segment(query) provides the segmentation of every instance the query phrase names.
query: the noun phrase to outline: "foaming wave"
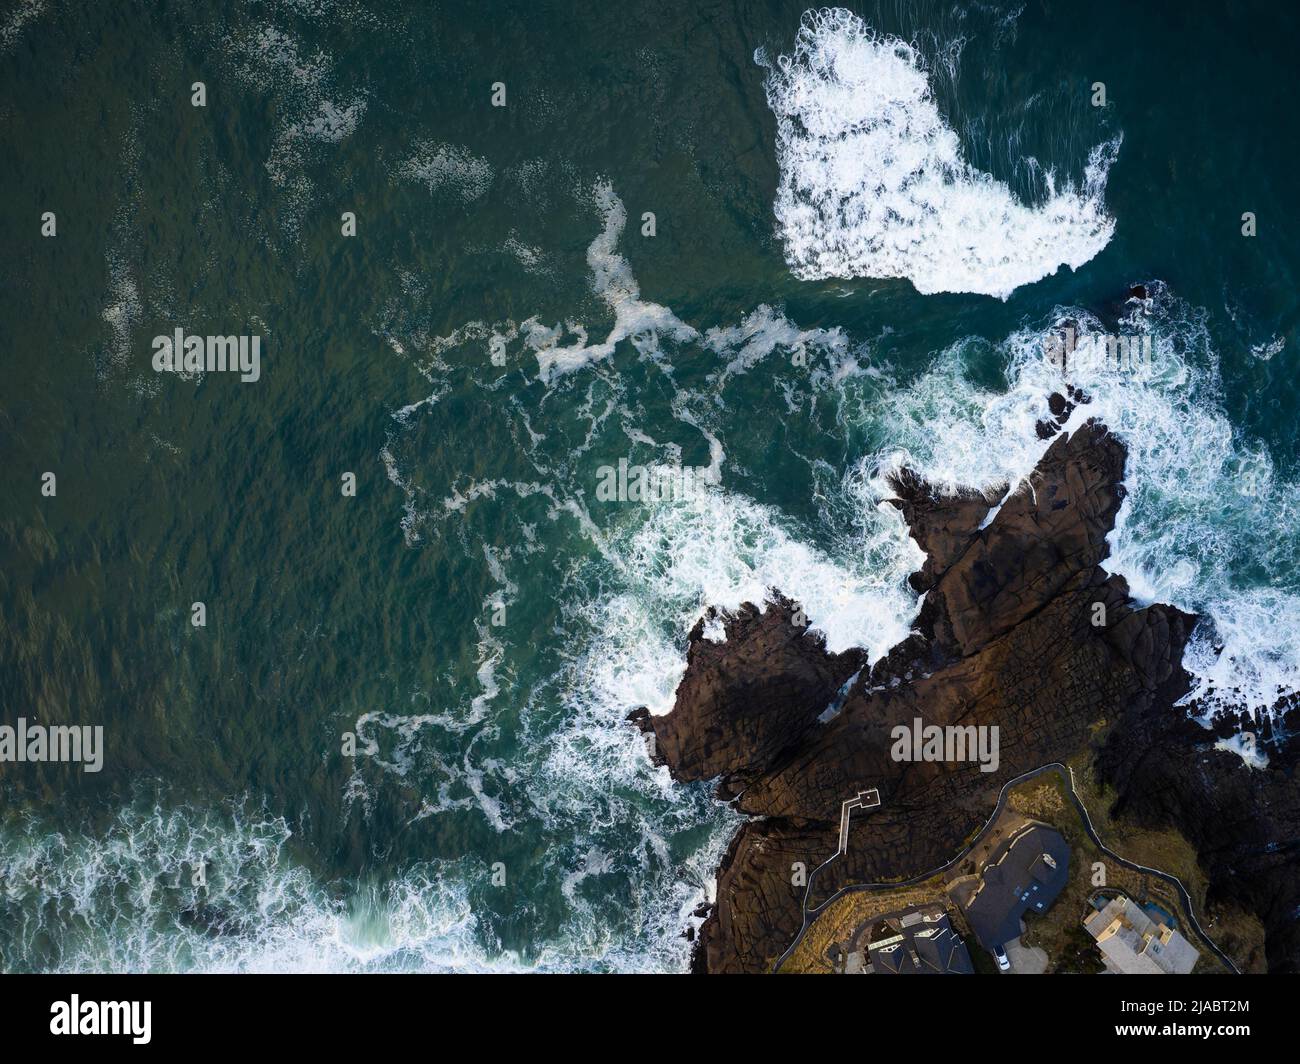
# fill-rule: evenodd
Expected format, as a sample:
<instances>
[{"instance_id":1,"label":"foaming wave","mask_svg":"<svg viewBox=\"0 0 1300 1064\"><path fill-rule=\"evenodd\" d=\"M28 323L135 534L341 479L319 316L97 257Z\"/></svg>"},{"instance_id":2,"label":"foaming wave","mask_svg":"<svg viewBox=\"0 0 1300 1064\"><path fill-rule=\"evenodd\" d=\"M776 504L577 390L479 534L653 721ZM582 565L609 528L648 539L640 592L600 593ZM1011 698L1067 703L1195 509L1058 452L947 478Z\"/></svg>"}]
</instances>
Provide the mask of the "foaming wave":
<instances>
[{"instance_id":1,"label":"foaming wave","mask_svg":"<svg viewBox=\"0 0 1300 1064\"><path fill-rule=\"evenodd\" d=\"M476 938L476 921L465 892L463 871L424 864L384 887L364 886L336 894L322 888L286 851L292 833L285 820L239 805L223 811L136 803L124 807L102 831L52 832L37 820L12 817L0 827L0 911L5 914L0 940L6 971L21 965L43 971L354 971L407 969L460 970L495 967ZM201 868L205 883L194 883Z\"/></svg>"},{"instance_id":2,"label":"foaming wave","mask_svg":"<svg viewBox=\"0 0 1300 1064\"><path fill-rule=\"evenodd\" d=\"M1113 236L1114 222L1103 209L1106 177L1120 147L1118 139L1099 144L1091 151L1081 190L1069 184L1058 190L1051 174L1046 175L1047 199L1037 206L1022 204L1006 184L975 168L964 158L956 133L943 119L934 100L923 61L914 47L896 38L878 35L854 13L838 8L806 12L791 53L770 64L760 51L755 59L768 69L765 93L776 118L780 179L774 208L788 263L797 277L808 280L842 277L907 278L921 293L972 292L1007 298L1014 289L1054 273L1061 264L1077 269L1101 251Z\"/></svg>"},{"instance_id":3,"label":"foaming wave","mask_svg":"<svg viewBox=\"0 0 1300 1064\"><path fill-rule=\"evenodd\" d=\"M731 356L725 367L711 378L711 383L720 388L732 377L746 372L781 348L806 357L809 346L843 359L851 346L846 335L841 328L802 330L770 306L763 303L736 325L709 329L705 336L706 345L717 353Z\"/></svg>"},{"instance_id":4,"label":"foaming wave","mask_svg":"<svg viewBox=\"0 0 1300 1064\"><path fill-rule=\"evenodd\" d=\"M1255 720L1261 720L1279 701L1300 692L1300 596L1294 589L1259 588L1236 592L1220 592L1205 610L1213 623L1207 631L1198 631L1185 654L1184 663L1197 682L1187 701L1197 700L1207 711L1247 709Z\"/></svg>"},{"instance_id":5,"label":"foaming wave","mask_svg":"<svg viewBox=\"0 0 1300 1064\"><path fill-rule=\"evenodd\" d=\"M707 605L736 610L743 602L766 603L774 588L801 603L812 627L825 634L830 651L864 646L874 662L908 634L917 603L905 580L922 559L895 508L872 506L868 523L870 532L857 542L839 545L844 554L835 558L807 544L797 529L788 528L778 513L739 494L708 490L691 499L661 506L631 537L626 548L627 569L638 577L638 590L674 618L678 632L691 626ZM650 709L664 712L671 706L661 703Z\"/></svg>"},{"instance_id":6,"label":"foaming wave","mask_svg":"<svg viewBox=\"0 0 1300 1064\"><path fill-rule=\"evenodd\" d=\"M585 633L573 658L555 678L564 713L560 727L554 728L547 713L541 713L535 741L543 756L529 775L537 813L552 831L562 831L567 841L548 856L548 878L559 878L567 912L560 944L548 944L547 951L575 947L588 959L583 966L620 971L682 971L687 965L690 948L681 931L702 921L694 914L702 902L714 900L715 871L739 818L712 797L707 787L679 787L672 783L666 768L652 766L642 740L624 719L637 704L670 701L684 665L676 641L669 637L654 606L635 594L617 594L574 606L573 625Z\"/></svg>"},{"instance_id":7,"label":"foaming wave","mask_svg":"<svg viewBox=\"0 0 1300 1064\"><path fill-rule=\"evenodd\" d=\"M564 709L558 730L539 723L537 739L546 755L529 777L537 806L548 826L567 825L575 844L554 858L571 912L564 937L582 941L603 967L618 970L681 970L688 957L680 929L700 925L699 903L714 900L716 868L740 818L713 799L707 786L675 786L666 768L653 766L639 737L626 723L627 713L643 705L656 715L669 711L685 668L683 636L709 604L734 609L745 601L765 605L774 587L798 598L833 649L864 644L877 657L906 634L917 605L904 580L920 559L895 509L880 507L876 526L884 547L869 564L864 551L848 564L808 546L773 510L713 485L684 499L662 501L606 537L606 553L589 560L565 608L574 654L555 680ZM614 935L600 900L610 889L586 899L585 886L610 880L626 882L640 933Z\"/></svg>"},{"instance_id":8,"label":"foaming wave","mask_svg":"<svg viewBox=\"0 0 1300 1064\"><path fill-rule=\"evenodd\" d=\"M1217 357L1209 339L1204 313L1175 298L1157 282L1150 307L1134 309L1119 325L1126 333L1151 333L1154 355L1149 365L1121 372L1099 360L1078 359L1068 380L1091 398L1072 412L1067 432L1095 416L1127 446L1126 498L1108 541L1112 551L1104 567L1125 577L1135 598L1142 603L1165 602L1202 616L1183 661L1195 679L1187 701L1197 701L1205 713L1243 708L1258 719L1283 697L1300 691L1300 590L1295 583L1300 544L1300 486L1277 475L1265 450L1235 431L1222 405ZM868 501L887 490L885 474L903 464L915 465L929 480L949 487L1011 485L1030 473L1049 444L1035 437L1035 422L1047 416L1046 397L1068 383L1044 353L1044 337L1069 323L1079 328L1081 349L1105 332L1101 323L1084 311L1062 308L1047 329L1018 331L1005 341L1007 390L982 390L970 382L964 369L967 340L943 353L928 372L889 398L884 435L894 445L862 462L859 490Z\"/></svg>"},{"instance_id":9,"label":"foaming wave","mask_svg":"<svg viewBox=\"0 0 1300 1064\"><path fill-rule=\"evenodd\" d=\"M670 971L684 968L688 947L681 935L726 844L722 834L688 858L688 875L674 883L655 876L648 881L633 935L616 932L612 921L581 896L583 880L615 872L620 861L595 848L562 884L574 910L559 934L528 957L506 947L478 913L485 908L476 890L490 882L491 868L477 859L417 863L384 882L324 884L290 855L291 830L285 819L238 804L219 810L136 802L122 807L112 821L100 829L55 831L35 818L12 815L0 824L0 961L5 971L82 972L381 972ZM663 843L649 830L636 864ZM203 867L205 883L193 881Z\"/></svg>"}]
</instances>

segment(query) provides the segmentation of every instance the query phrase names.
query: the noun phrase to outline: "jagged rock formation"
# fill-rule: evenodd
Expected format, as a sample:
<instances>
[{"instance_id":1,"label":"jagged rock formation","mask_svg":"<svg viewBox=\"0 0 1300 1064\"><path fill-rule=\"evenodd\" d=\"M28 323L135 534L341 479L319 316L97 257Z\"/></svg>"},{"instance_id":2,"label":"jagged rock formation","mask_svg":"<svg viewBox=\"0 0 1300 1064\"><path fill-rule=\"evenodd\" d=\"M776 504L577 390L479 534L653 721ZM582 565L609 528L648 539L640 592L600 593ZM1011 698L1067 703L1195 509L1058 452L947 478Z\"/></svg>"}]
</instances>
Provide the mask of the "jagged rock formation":
<instances>
[{"instance_id":1,"label":"jagged rock formation","mask_svg":"<svg viewBox=\"0 0 1300 1064\"><path fill-rule=\"evenodd\" d=\"M706 641L701 623L692 633L687 670L670 715L637 715L640 726L655 736L655 753L680 781L721 777L720 794L753 818L737 834L719 870L717 900L697 939L695 968L711 972L767 972L800 929L802 888L793 883L792 867L815 868L836 850L842 802L866 787L879 788L882 806L852 820L848 851L815 881L814 903L848 883L904 879L929 871L951 858L988 817L1006 780L1087 748L1093 728L1104 719L1140 722L1139 746L1155 741L1155 731L1183 716L1169 707L1187 688L1180 658L1195 619L1167 606L1134 608L1124 581L1100 568L1122 499L1125 450L1103 425L1093 421L1052 443L1032 475L1001 500L974 493L943 496L910 471L896 477L897 505L928 558L912 585L927 593L912 635L867 671L859 655L826 655L821 642L798 627L795 605L781 598L762 613L751 606L725 619L726 642ZM994 772L973 761L900 761L891 756L891 728L920 718L925 724L998 726L1000 756ZM1152 788L1179 769L1180 739L1146 766L1112 754L1110 775L1126 788L1141 774ZM1187 790L1177 780L1168 787L1180 797L1143 797L1159 815L1196 819L1182 802ZM853 672L858 673L837 714L824 713ZM1239 798L1216 782L1205 785L1233 809ZM1290 820L1273 825L1294 838L1296 824ZM1129 740L1121 732L1110 741L1122 751ZM1271 905L1289 904L1279 887ZM1070 410L1051 408L1062 424Z\"/></svg>"},{"instance_id":2,"label":"jagged rock formation","mask_svg":"<svg viewBox=\"0 0 1300 1064\"><path fill-rule=\"evenodd\" d=\"M674 778L685 782L723 777L722 790L737 793L744 780L764 771L826 710L829 697L866 663L866 654L857 650L829 656L823 636L809 631L794 603L778 595L764 612L748 603L726 620L727 642L715 642L705 636L706 623L720 618L713 610L697 623L689 635L686 673L676 693L676 706L690 709L657 718L640 709L629 718L654 737L655 761L670 765Z\"/></svg>"}]
</instances>

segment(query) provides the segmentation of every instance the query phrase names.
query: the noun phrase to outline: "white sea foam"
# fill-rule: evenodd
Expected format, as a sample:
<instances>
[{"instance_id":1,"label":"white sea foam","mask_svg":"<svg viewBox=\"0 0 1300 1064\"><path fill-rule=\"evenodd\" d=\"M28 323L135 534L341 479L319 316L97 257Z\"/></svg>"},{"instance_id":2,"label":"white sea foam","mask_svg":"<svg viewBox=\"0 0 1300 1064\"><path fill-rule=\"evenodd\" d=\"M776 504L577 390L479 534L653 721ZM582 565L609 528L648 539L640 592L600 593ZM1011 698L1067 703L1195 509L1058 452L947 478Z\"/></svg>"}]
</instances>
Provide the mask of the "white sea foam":
<instances>
[{"instance_id":1,"label":"white sea foam","mask_svg":"<svg viewBox=\"0 0 1300 1064\"><path fill-rule=\"evenodd\" d=\"M1251 351L1254 356L1262 361L1268 361L1286 349L1286 339L1275 334L1265 343L1259 343L1251 345Z\"/></svg>"},{"instance_id":2,"label":"white sea foam","mask_svg":"<svg viewBox=\"0 0 1300 1064\"><path fill-rule=\"evenodd\" d=\"M25 962L56 972L360 972L681 971L688 951L680 929L692 922L691 911L706 895L727 834L720 833L685 860L680 878L664 873L674 865L659 833L675 821L699 823L698 799L676 797L676 814L642 819L640 843L614 850L592 820L594 799L609 804L606 782L568 776L567 787L546 795L556 816L576 814L591 835L546 855L547 871L572 910L557 932L527 957L505 947L481 914L477 894L493 873L487 860L419 861L382 882L365 880L337 889L329 889L293 856L289 822L243 803L220 809L135 801L122 807L112 821L100 829L52 830L35 817L11 817L0 824L0 912L5 918L0 943L8 968L16 970ZM583 881L604 876L632 877L645 888L627 935L614 932L610 914L584 896ZM193 882L201 867L204 883Z\"/></svg>"},{"instance_id":3,"label":"white sea foam","mask_svg":"<svg viewBox=\"0 0 1300 1064\"><path fill-rule=\"evenodd\" d=\"M355 132L366 110L365 98L358 98L341 106L328 99L321 100L314 111L304 111L300 119L280 125L265 166L273 181L300 199L311 191L311 183L302 172L303 163L314 154L314 146L340 143Z\"/></svg>"},{"instance_id":4,"label":"white sea foam","mask_svg":"<svg viewBox=\"0 0 1300 1064\"><path fill-rule=\"evenodd\" d=\"M4 54L17 42L27 25L41 15L45 9L45 0L21 0L0 20L0 54Z\"/></svg>"},{"instance_id":5,"label":"white sea foam","mask_svg":"<svg viewBox=\"0 0 1300 1064\"><path fill-rule=\"evenodd\" d=\"M465 883L487 872L468 862L426 862L381 887L361 883L343 895L327 892L288 853L291 830L286 820L241 806L219 811L136 802L122 808L110 825L98 831L47 831L38 820L9 821L0 828L0 877L6 885L0 908L9 913L4 937L22 946L24 957L54 947L49 971L244 971L488 970L521 966L515 956L485 954ZM192 881L198 868L204 869L204 885Z\"/></svg>"},{"instance_id":6,"label":"white sea foam","mask_svg":"<svg viewBox=\"0 0 1300 1064\"><path fill-rule=\"evenodd\" d=\"M227 56L234 81L259 97L269 89L276 93L279 117L264 166L284 209L279 213L281 229L290 239L298 234L302 218L316 199L314 179L309 176L308 164L319 161L328 146L339 144L353 134L360 125L367 107L365 91L351 92L340 82L332 57L322 49L306 47L295 35L272 24L263 24L220 41L219 49Z\"/></svg>"},{"instance_id":7,"label":"white sea foam","mask_svg":"<svg viewBox=\"0 0 1300 1064\"><path fill-rule=\"evenodd\" d=\"M397 173L403 178L421 183L432 193L444 195L468 204L480 198L491 188L495 171L485 158L477 156L462 146L446 143L420 141L413 152L399 165Z\"/></svg>"},{"instance_id":8,"label":"white sea foam","mask_svg":"<svg viewBox=\"0 0 1300 1064\"><path fill-rule=\"evenodd\" d=\"M627 221L626 209L608 182L601 181L593 188L592 197L603 218L603 228L588 248L587 259L593 289L614 315L614 325L601 343L588 344L585 330L573 329L579 336L577 343L558 344L559 333L534 330L528 344L536 352L540 379L549 382L559 375L612 355L618 343L626 339L643 355L656 354L661 337L681 342L696 339L696 329L683 322L666 306L641 300L640 290L627 261L618 251L618 244Z\"/></svg>"},{"instance_id":9,"label":"white sea foam","mask_svg":"<svg viewBox=\"0 0 1300 1064\"><path fill-rule=\"evenodd\" d=\"M1052 274L1062 264L1078 269L1107 245L1115 228L1103 205L1107 173L1118 152L1118 139L1101 144L1091 152L1081 189L1067 183L1058 190L1049 174L1047 201L1036 205L1022 203L1005 183L971 166L965 159L956 134L935 105L923 60L912 44L877 34L852 12L838 8L807 12L790 53L769 64L761 52L755 58L768 68L766 94L777 121L777 149L780 177L774 208L788 263L797 277L807 280L841 277L908 278L921 293L974 292L1006 298L1016 288Z\"/></svg>"},{"instance_id":10,"label":"white sea foam","mask_svg":"<svg viewBox=\"0 0 1300 1064\"><path fill-rule=\"evenodd\" d=\"M1203 313L1188 307L1155 282L1153 312L1134 311L1123 325L1126 331L1152 331L1155 351L1151 365L1133 373L1108 369L1102 360L1081 361L1069 379L1092 399L1072 412L1069 431L1095 416L1120 438L1127 448L1126 498L1108 541L1112 551L1104 567L1125 577L1140 603L1165 602L1203 617L1183 660L1195 679L1192 697L1208 710L1238 707L1260 716L1287 694L1300 692L1300 589L1294 584L1300 550L1300 486L1278 478L1264 450L1234 430L1220 398L1217 356L1211 347ZM1004 342L1008 384L1006 391L987 391L972 384L965 373L964 342L943 353L927 373L889 397L883 436L893 442L889 449L862 461L861 491L868 502L887 490L883 474L905 463L917 467L929 480L947 487L1013 485L1031 471L1049 444L1036 438L1033 425L1048 414L1044 397L1065 387L1059 371L1044 355L1043 339L1070 320L1086 335L1102 333L1102 325L1083 311L1069 308L1043 329L1018 332Z\"/></svg>"},{"instance_id":11,"label":"white sea foam","mask_svg":"<svg viewBox=\"0 0 1300 1064\"><path fill-rule=\"evenodd\" d=\"M687 500L659 506L629 540L624 555L628 571L638 577L638 594L648 596L661 616L672 616L678 633L690 627L708 605L735 611L745 602L765 604L774 588L801 604L812 627L825 635L832 652L862 645L874 661L907 636L916 607L915 596L906 588L906 577L923 560L894 508L873 510L872 534L881 538L872 546L888 545L869 568L864 563L872 552L864 540L845 545L845 557L831 557L803 541L798 529L787 526L778 513L739 494L717 490L697 494ZM666 712L671 700L645 700L654 712Z\"/></svg>"},{"instance_id":12,"label":"white sea foam","mask_svg":"<svg viewBox=\"0 0 1300 1064\"><path fill-rule=\"evenodd\" d=\"M524 243L513 231L510 236L504 243L501 250L515 258L527 273L539 275L543 275L549 272L549 267L546 255L541 249Z\"/></svg>"},{"instance_id":13,"label":"white sea foam","mask_svg":"<svg viewBox=\"0 0 1300 1064\"><path fill-rule=\"evenodd\" d=\"M316 111L303 121L290 127L288 135L291 140L312 140L324 143L337 143L354 133L365 111L366 104L364 99L357 99L342 107L329 100L323 100Z\"/></svg>"},{"instance_id":14,"label":"white sea foam","mask_svg":"<svg viewBox=\"0 0 1300 1064\"><path fill-rule=\"evenodd\" d=\"M713 376L711 383L718 387L725 385L730 377L745 373L781 348L807 359L809 348L815 348L842 357L848 352L850 345L847 337L840 328L802 330L770 306L762 304L736 326L710 328L705 336L705 343L711 350L731 357L723 370Z\"/></svg>"},{"instance_id":15,"label":"white sea foam","mask_svg":"<svg viewBox=\"0 0 1300 1064\"><path fill-rule=\"evenodd\" d=\"M108 349L109 359L114 369L123 370L130 364L132 339L142 317L142 303L137 283L133 274L122 258L116 255L109 255L110 277L110 300L101 313L102 319L107 323L112 335Z\"/></svg>"}]
</instances>

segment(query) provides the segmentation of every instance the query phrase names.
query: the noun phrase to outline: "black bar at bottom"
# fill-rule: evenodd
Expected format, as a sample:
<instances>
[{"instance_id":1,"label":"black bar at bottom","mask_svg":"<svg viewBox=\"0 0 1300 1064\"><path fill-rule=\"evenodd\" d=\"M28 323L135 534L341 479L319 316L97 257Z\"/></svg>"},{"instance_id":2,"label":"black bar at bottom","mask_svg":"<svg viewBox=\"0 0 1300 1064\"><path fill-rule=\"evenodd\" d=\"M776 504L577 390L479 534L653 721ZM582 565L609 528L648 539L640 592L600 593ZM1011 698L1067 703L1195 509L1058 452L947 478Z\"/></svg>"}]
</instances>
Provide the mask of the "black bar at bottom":
<instances>
[{"instance_id":1,"label":"black bar at bottom","mask_svg":"<svg viewBox=\"0 0 1300 1064\"><path fill-rule=\"evenodd\" d=\"M128 1051L214 1051L283 1046L294 1051L377 1049L376 1038L434 1033L441 1044L458 1035L486 1039L495 1049L517 1041L532 1048L576 1046L614 1024L628 1033L640 1028L664 1050L684 1033L727 1039L755 1021L776 1039L784 1027L796 1043L818 1027L832 1040L867 1047L896 1037L968 1041L1045 1039L1048 1045L1151 1044L1186 1046L1195 1041L1223 1050L1235 1042L1282 1038L1294 1010L1295 984L1284 977L999 977L892 979L718 977L703 979L644 976L450 976L414 975L332 976L244 975L9 975L0 980L0 1024L4 1046L91 1049L113 1043Z\"/></svg>"}]
</instances>

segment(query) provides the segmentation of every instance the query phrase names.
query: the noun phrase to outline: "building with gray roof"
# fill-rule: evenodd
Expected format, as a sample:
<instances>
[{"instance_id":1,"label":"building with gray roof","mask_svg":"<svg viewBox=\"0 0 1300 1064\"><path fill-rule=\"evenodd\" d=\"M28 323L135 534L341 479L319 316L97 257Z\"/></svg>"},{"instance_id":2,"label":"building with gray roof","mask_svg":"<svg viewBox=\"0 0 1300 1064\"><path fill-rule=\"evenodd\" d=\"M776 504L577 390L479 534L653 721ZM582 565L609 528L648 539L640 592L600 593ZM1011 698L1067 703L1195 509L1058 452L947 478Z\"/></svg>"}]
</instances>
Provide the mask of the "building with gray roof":
<instances>
[{"instance_id":1,"label":"building with gray roof","mask_svg":"<svg viewBox=\"0 0 1300 1064\"><path fill-rule=\"evenodd\" d=\"M867 971L873 974L973 974L973 967L968 951L941 907L912 908L898 914L873 921L874 936L867 945L869 964Z\"/></svg>"},{"instance_id":2,"label":"building with gray roof","mask_svg":"<svg viewBox=\"0 0 1300 1064\"><path fill-rule=\"evenodd\" d=\"M1043 913L1050 907L1067 882L1070 853L1069 845L1059 832L1043 824L1031 824L1004 842L982 870L980 885L966 902L964 911L971 930L985 949L991 950L1021 936L1021 919L1028 913Z\"/></svg>"}]
</instances>

